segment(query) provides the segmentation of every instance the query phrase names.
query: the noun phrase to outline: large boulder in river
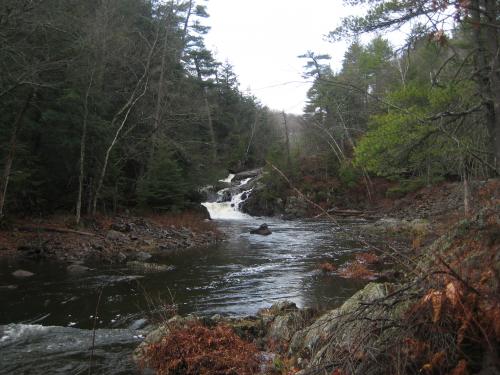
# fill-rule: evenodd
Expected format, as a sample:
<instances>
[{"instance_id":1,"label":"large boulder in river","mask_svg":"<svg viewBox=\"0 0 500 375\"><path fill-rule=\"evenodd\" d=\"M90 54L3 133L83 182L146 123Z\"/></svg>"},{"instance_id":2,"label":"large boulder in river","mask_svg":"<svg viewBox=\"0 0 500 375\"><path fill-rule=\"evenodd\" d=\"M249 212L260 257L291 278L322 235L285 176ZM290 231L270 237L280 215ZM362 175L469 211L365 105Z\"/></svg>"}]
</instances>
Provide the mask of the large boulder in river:
<instances>
[{"instance_id":1,"label":"large boulder in river","mask_svg":"<svg viewBox=\"0 0 500 375\"><path fill-rule=\"evenodd\" d=\"M264 223L260 225L259 228L254 229L250 231L251 234L255 234L262 235L266 236L272 234L271 230L268 227L266 223Z\"/></svg>"}]
</instances>

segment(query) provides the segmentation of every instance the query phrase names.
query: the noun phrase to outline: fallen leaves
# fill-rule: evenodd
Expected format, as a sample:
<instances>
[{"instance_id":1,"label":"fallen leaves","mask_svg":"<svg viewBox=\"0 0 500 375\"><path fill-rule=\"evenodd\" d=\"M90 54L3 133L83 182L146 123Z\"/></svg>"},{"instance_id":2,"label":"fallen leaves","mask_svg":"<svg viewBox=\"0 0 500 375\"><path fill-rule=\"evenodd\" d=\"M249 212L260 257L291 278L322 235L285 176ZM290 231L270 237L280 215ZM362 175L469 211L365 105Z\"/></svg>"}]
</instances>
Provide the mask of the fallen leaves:
<instances>
[{"instance_id":1,"label":"fallen leaves","mask_svg":"<svg viewBox=\"0 0 500 375\"><path fill-rule=\"evenodd\" d=\"M375 279L376 274L372 271L364 264L353 262L339 270L339 276L349 278L371 280Z\"/></svg>"},{"instance_id":2,"label":"fallen leaves","mask_svg":"<svg viewBox=\"0 0 500 375\"><path fill-rule=\"evenodd\" d=\"M144 354L143 367L152 368L159 375L182 374L186 375L207 374L233 374L250 375L258 372L260 361L256 346L243 340L234 333L233 329L227 326L221 325L212 328L204 326L199 323L194 323L187 327L175 329L158 343L152 344L147 347Z\"/></svg>"},{"instance_id":3,"label":"fallen leaves","mask_svg":"<svg viewBox=\"0 0 500 375\"><path fill-rule=\"evenodd\" d=\"M372 265L380 263L380 257L375 254L371 252L367 252L365 253L361 253L356 255L356 257L355 257L358 262L370 265Z\"/></svg>"},{"instance_id":4,"label":"fallen leaves","mask_svg":"<svg viewBox=\"0 0 500 375\"><path fill-rule=\"evenodd\" d=\"M325 273L328 273L333 272L337 270L337 268L333 263L329 262L322 262L318 267L319 269Z\"/></svg>"}]
</instances>

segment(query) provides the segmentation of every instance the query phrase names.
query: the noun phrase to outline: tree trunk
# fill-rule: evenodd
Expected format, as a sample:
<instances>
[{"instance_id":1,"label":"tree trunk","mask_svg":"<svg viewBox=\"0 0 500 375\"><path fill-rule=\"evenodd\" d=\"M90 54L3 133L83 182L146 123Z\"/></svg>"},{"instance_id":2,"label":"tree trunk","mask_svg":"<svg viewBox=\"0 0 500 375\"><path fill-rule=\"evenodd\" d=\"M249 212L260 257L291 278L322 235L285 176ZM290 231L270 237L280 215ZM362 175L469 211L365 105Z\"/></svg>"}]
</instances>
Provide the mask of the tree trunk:
<instances>
[{"instance_id":1,"label":"tree trunk","mask_svg":"<svg viewBox=\"0 0 500 375\"><path fill-rule=\"evenodd\" d=\"M193 0L190 0L186 16L184 23L182 35L182 46L179 52L178 59L178 61L179 65L181 61L183 56L186 44L186 41L188 33L189 21L192 14L193 2Z\"/></svg>"},{"instance_id":2,"label":"tree trunk","mask_svg":"<svg viewBox=\"0 0 500 375\"><path fill-rule=\"evenodd\" d=\"M500 95L498 86L499 82L497 70L498 70L498 32L494 24L496 24L496 2L489 0L471 0L471 19L474 41L478 52L474 56L474 63L476 71L476 79L483 99L486 112L486 123L490 142L489 147L489 163L494 166L497 174L499 174L500 154ZM481 17L481 8L486 9L486 20ZM490 23L494 25L487 25Z\"/></svg>"},{"instance_id":3,"label":"tree trunk","mask_svg":"<svg viewBox=\"0 0 500 375\"><path fill-rule=\"evenodd\" d=\"M248 159L250 148L252 144L255 133L257 127L258 119L258 111L256 108L255 113L255 117L253 125L251 130L251 134L249 140L246 150L244 160L244 161L245 166L248 160Z\"/></svg>"},{"instance_id":4,"label":"tree trunk","mask_svg":"<svg viewBox=\"0 0 500 375\"><path fill-rule=\"evenodd\" d=\"M120 125L116 130L112 140L106 151L101 171L92 203L92 215L95 216L97 211L97 203L103 184L106 173L110 155L125 125L131 111L140 98L142 98L146 92L147 88L147 76L149 72L151 62L153 53L156 47L156 43L159 35L157 34L154 42L149 52L142 76L138 80L128 100L127 101L114 116L111 122L111 128L117 122L120 116L124 115ZM142 85L144 86L142 92L138 94L138 91Z\"/></svg>"},{"instance_id":5,"label":"tree trunk","mask_svg":"<svg viewBox=\"0 0 500 375\"><path fill-rule=\"evenodd\" d=\"M472 166L469 160L464 156L463 163L463 193L464 213L465 217L469 217L472 211L471 193L470 186L470 179Z\"/></svg>"},{"instance_id":6,"label":"tree trunk","mask_svg":"<svg viewBox=\"0 0 500 375\"><path fill-rule=\"evenodd\" d=\"M10 175L12 166L16 151L17 145L17 137L22 127L23 122L22 121L25 113L29 107L30 102L34 94L34 91L31 91L27 97L22 108L18 114L15 119L11 136L9 144L9 149L8 153L6 157L4 168L0 182L0 220L4 215L4 209Z\"/></svg>"},{"instance_id":7,"label":"tree trunk","mask_svg":"<svg viewBox=\"0 0 500 375\"><path fill-rule=\"evenodd\" d=\"M285 112L283 110L282 113L284 123L285 137L286 144L287 160L287 165L288 171L290 174L291 168L291 161L290 150L289 131L287 121L287 117Z\"/></svg>"},{"instance_id":8,"label":"tree trunk","mask_svg":"<svg viewBox=\"0 0 500 375\"><path fill-rule=\"evenodd\" d=\"M207 115L209 135L210 135L212 150L212 159L213 163L217 163L217 147L213 125L212 119L211 112L208 100L208 88L204 86L204 98Z\"/></svg>"},{"instance_id":9,"label":"tree trunk","mask_svg":"<svg viewBox=\"0 0 500 375\"><path fill-rule=\"evenodd\" d=\"M166 67L166 61L168 42L169 21L169 17L167 14L165 21L165 27L164 38L162 47L162 51L160 71L160 75L158 83L157 99L156 101L154 117L154 126L153 131L152 138L153 144L154 142L155 136L159 128L161 120L161 111L164 95L164 78Z\"/></svg>"},{"instance_id":10,"label":"tree trunk","mask_svg":"<svg viewBox=\"0 0 500 375\"><path fill-rule=\"evenodd\" d=\"M84 168L86 148L87 129L88 119L88 102L89 94L93 81L93 77L94 71L92 71L89 84L86 91L84 101L83 125L82 126L82 134L80 146L80 160L79 183L78 194L76 203L75 224L79 225L81 217L82 198L83 190L84 172Z\"/></svg>"},{"instance_id":11,"label":"tree trunk","mask_svg":"<svg viewBox=\"0 0 500 375\"><path fill-rule=\"evenodd\" d=\"M95 193L92 206L92 213L95 217L97 210L97 203L104 181L111 152L114 148L121 133L125 125L131 110L134 106L137 101L143 96L147 88L147 84L145 84L144 91L131 103L129 105L122 121L119 127L118 127L112 140L106 151L101 171ZM117 121L117 117L116 115L112 122L112 126ZM135 95L135 89L134 91L131 98Z\"/></svg>"},{"instance_id":12,"label":"tree trunk","mask_svg":"<svg viewBox=\"0 0 500 375\"><path fill-rule=\"evenodd\" d=\"M491 132L492 140L493 164L496 168L497 175L500 174L500 71L500 53L499 32L500 26L498 20L498 1L494 0L485 0L486 21L484 27L486 31L486 38L490 60L489 67L489 82L491 90L492 112L492 122L491 127L493 128Z\"/></svg>"}]
</instances>

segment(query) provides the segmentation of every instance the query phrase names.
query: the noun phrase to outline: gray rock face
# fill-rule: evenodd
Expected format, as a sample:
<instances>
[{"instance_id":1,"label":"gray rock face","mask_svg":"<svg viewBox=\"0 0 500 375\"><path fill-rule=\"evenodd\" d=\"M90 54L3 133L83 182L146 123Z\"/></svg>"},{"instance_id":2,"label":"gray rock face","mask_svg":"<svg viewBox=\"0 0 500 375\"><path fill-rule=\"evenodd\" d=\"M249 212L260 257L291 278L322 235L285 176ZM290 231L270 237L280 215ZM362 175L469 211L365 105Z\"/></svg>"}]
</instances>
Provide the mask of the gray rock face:
<instances>
[{"instance_id":1,"label":"gray rock face","mask_svg":"<svg viewBox=\"0 0 500 375\"><path fill-rule=\"evenodd\" d=\"M244 212L253 216L274 216L282 214L284 209L283 203L280 198L269 198L268 195L264 193L264 187L259 184L256 184L252 193L246 200L242 202L240 209Z\"/></svg>"},{"instance_id":2,"label":"gray rock face","mask_svg":"<svg viewBox=\"0 0 500 375\"><path fill-rule=\"evenodd\" d=\"M370 283L363 289L359 291L349 299L340 307L324 314L307 327L294 333L289 346L289 354L303 358L309 358L308 366L312 367L332 361L337 353L345 348L353 347L359 343L360 337L366 337L366 332L376 331L372 325L378 318L390 320L391 316L387 316L387 312L380 308L374 307L370 309L364 309L363 315L367 319L352 319L366 304L385 297L390 294L393 288L393 284L383 283ZM375 333L369 337L372 347L377 348L379 338Z\"/></svg>"},{"instance_id":3,"label":"gray rock face","mask_svg":"<svg viewBox=\"0 0 500 375\"><path fill-rule=\"evenodd\" d=\"M29 271L24 270L20 269L15 271L11 274L15 277L20 278L25 278L34 276L35 274Z\"/></svg>"}]
</instances>

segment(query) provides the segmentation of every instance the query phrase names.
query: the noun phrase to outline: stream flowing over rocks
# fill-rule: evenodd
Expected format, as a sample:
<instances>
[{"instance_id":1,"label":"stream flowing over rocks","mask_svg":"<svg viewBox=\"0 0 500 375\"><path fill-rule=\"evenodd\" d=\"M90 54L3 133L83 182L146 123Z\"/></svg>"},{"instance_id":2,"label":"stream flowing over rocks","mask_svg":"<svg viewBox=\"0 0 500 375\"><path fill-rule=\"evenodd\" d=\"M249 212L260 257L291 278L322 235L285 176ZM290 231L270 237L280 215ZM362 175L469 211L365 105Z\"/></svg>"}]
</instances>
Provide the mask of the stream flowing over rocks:
<instances>
[{"instance_id":1,"label":"stream flowing over rocks","mask_svg":"<svg viewBox=\"0 0 500 375\"><path fill-rule=\"evenodd\" d=\"M343 278L335 274L325 274L317 269L322 262L344 263L367 248L351 235L358 232L360 223L346 220L340 227L326 221L311 221L305 220L285 221L277 218L253 217L240 211L240 203L246 200L259 181L260 171L252 171L226 179L205 205L226 240L180 251L150 252L142 246L133 249L134 258L110 264L99 261L69 264L53 258L6 258L0 260L0 374L80 373L88 370L93 327L96 327L95 349L92 372L102 374L130 374L137 371L131 354L161 316L161 306L174 305L178 313L184 316L191 314L202 317L219 316L223 319L236 319L257 314L272 305L286 300L307 312L293 308L294 315L280 314L274 318L263 318L270 327L266 335L290 338L295 334L295 323L303 320L307 322L316 308L323 309L337 307L365 285L367 281ZM115 227L112 241L121 241L122 236L133 237L135 229L128 230L124 221ZM263 236L249 233L265 222L273 234ZM17 270L25 270L35 275L18 279L11 274ZM246 323L240 322L242 331ZM230 191L230 197L223 191Z\"/></svg>"}]
</instances>

